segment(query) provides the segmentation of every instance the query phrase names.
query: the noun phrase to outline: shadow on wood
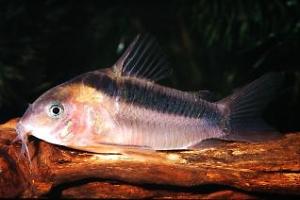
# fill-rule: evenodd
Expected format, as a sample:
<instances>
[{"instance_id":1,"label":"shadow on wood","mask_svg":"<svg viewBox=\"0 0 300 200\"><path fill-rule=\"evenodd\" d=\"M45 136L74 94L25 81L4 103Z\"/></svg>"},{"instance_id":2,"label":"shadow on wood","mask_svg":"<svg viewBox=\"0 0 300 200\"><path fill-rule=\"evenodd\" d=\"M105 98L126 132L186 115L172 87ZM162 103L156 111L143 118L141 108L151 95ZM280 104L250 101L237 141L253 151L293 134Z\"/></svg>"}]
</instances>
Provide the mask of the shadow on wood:
<instances>
[{"instance_id":1,"label":"shadow on wood","mask_svg":"<svg viewBox=\"0 0 300 200\"><path fill-rule=\"evenodd\" d=\"M261 143L250 144L246 143L226 143L214 148L209 148L192 151L155 152L150 155L136 154L124 155L95 154L78 151L46 143L34 138L29 144L32 159L30 164L27 158L20 156L21 147L19 143L10 144L16 136L14 128L16 123L16 118L0 126L0 197L71 197L130 198L202 198L209 199L224 198L245 199L271 195L289 195L293 196L300 195L300 134L291 133L278 140Z\"/></svg>"}]
</instances>

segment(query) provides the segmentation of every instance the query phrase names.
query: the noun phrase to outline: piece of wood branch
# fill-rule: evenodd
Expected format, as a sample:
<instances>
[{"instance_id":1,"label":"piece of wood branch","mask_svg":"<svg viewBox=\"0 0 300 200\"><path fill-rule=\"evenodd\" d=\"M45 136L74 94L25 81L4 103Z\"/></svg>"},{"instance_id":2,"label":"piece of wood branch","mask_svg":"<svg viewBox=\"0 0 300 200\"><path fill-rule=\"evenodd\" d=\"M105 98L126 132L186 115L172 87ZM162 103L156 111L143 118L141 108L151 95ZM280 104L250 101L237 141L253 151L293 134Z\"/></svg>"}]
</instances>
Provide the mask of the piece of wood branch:
<instances>
[{"instance_id":1,"label":"piece of wood branch","mask_svg":"<svg viewBox=\"0 0 300 200\"><path fill-rule=\"evenodd\" d=\"M259 193L289 195L300 195L300 134L295 133L285 135L282 139L261 143L250 144L246 143L225 143L217 147L191 151L155 152L148 154L129 154L123 155L95 154L78 151L50 144L34 138L28 145L32 156L31 165L26 157L20 156L20 143L9 144L16 137L15 130L16 119L0 126L0 197L37 197L59 195L63 197L95 197L136 198L140 197L177 198L253 198Z\"/></svg>"},{"instance_id":2,"label":"piece of wood branch","mask_svg":"<svg viewBox=\"0 0 300 200\"><path fill-rule=\"evenodd\" d=\"M255 197L241 192L227 189L227 190L216 191L194 192L191 190L186 189L180 190L180 188L164 189L160 187L151 188L149 187L144 187L133 185L119 183L99 182L93 182L73 187L66 189L62 192L64 197L77 198L75 197L90 198L96 197L101 198L131 198L129 199L138 198L162 198L195 199L200 199L198 198L207 199L216 199L220 198L225 199L255 199Z\"/></svg>"}]
</instances>

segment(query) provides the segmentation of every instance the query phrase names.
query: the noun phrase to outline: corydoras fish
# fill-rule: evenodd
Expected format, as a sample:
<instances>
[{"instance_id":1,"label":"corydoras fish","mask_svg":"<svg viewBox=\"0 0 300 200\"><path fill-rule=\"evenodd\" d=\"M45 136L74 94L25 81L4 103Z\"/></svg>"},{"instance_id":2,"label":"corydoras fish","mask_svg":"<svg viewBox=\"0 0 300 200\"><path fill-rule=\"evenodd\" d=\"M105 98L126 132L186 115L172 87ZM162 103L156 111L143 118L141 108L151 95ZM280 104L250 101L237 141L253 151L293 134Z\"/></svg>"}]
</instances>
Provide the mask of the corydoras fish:
<instances>
[{"instance_id":1,"label":"corydoras fish","mask_svg":"<svg viewBox=\"0 0 300 200\"><path fill-rule=\"evenodd\" d=\"M214 138L230 140L256 141L272 138L278 134L264 123L260 116L261 111L266 105L280 85L281 75L277 73L270 73L239 89L231 95L219 101L211 101L207 91L191 92L181 91L156 84L155 82L169 73L168 63L155 40L148 36L137 36L117 62L112 67L85 73L78 76L69 81L50 89L38 98L27 110L17 125L18 136L24 143L29 134L47 142L88 151L103 152L103 145L123 147L146 148L157 150L191 149L198 145L204 140Z\"/></svg>"}]
</instances>

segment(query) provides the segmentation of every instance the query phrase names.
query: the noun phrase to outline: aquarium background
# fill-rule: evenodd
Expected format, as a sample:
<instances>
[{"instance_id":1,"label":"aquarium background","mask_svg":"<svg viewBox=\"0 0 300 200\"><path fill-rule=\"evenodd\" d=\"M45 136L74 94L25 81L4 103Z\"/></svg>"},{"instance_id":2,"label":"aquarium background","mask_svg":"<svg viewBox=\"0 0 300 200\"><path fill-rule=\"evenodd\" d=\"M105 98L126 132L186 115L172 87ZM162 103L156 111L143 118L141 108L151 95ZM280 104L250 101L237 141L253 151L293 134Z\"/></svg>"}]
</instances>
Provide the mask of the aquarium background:
<instances>
[{"instance_id":1,"label":"aquarium background","mask_svg":"<svg viewBox=\"0 0 300 200\"><path fill-rule=\"evenodd\" d=\"M77 75L89 71L111 66L138 33L149 33L157 39L169 59L174 72L170 78L159 83L186 91L199 90L212 90L219 100L231 93L233 89L244 85L266 73L274 71L284 72L286 78L281 91L264 112L263 116L271 124L279 130L285 132L300 130L300 121L298 116L300 112L299 98L300 92L300 2L296 0L273 0L231 1L209 0L185 1L181 0L167 1L68 1L62 0L22 1L0 0L0 123L12 118L20 117L31 102L48 89Z\"/></svg>"}]
</instances>

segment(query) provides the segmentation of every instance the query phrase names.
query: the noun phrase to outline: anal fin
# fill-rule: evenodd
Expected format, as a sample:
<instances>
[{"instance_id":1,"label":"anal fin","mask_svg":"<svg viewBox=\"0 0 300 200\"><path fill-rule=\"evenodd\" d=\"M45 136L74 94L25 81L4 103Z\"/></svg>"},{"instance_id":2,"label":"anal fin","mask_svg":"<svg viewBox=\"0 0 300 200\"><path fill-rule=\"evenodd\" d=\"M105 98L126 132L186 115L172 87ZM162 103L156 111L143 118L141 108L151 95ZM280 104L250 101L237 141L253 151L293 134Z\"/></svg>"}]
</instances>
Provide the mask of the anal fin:
<instances>
[{"instance_id":1,"label":"anal fin","mask_svg":"<svg viewBox=\"0 0 300 200\"><path fill-rule=\"evenodd\" d=\"M214 148L222 146L228 143L229 143L229 141L216 138L212 138L204 140L203 140L200 142L196 144L189 147L187 148L190 149L199 149Z\"/></svg>"}]
</instances>

